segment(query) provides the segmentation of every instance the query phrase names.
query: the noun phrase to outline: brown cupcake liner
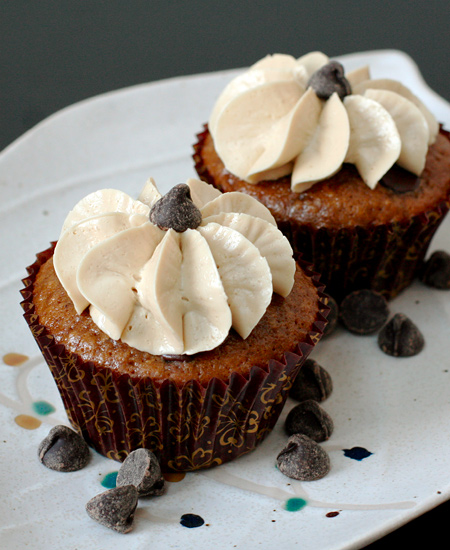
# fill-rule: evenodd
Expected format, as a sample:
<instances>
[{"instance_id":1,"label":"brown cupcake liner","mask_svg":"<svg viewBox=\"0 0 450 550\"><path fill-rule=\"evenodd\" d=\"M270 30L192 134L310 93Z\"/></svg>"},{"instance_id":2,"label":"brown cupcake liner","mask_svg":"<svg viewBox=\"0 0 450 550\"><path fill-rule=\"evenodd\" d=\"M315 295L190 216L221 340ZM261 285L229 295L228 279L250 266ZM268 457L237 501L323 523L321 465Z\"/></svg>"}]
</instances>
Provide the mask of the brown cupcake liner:
<instances>
[{"instance_id":1,"label":"brown cupcake liner","mask_svg":"<svg viewBox=\"0 0 450 550\"><path fill-rule=\"evenodd\" d=\"M313 264L315 270L321 274L321 279L326 286L327 292L339 302L349 293L355 290L367 288L377 291L390 300L411 284L420 270L432 238L449 209L450 202L443 202L425 213L417 215L406 222L398 222L382 225L376 225L366 228L361 227L338 229L314 228L292 224L280 225L280 229L289 239L294 248L294 252Z\"/></svg>"},{"instance_id":2,"label":"brown cupcake liner","mask_svg":"<svg viewBox=\"0 0 450 550\"><path fill-rule=\"evenodd\" d=\"M355 290L369 288L379 292L390 300L411 284L419 272L432 238L450 208L450 198L426 212L419 214L404 222L395 222L387 224L374 224L368 227L359 226L337 229L323 227L318 229L308 225L300 225L293 222L279 222L278 227L290 241L297 259L301 258L311 264L314 270L319 273L328 293L339 302L349 293ZM193 158L198 177L215 187L214 178L203 163L201 152L208 131L206 123L202 132L197 135Z\"/></svg>"},{"instance_id":3,"label":"brown cupcake liner","mask_svg":"<svg viewBox=\"0 0 450 550\"><path fill-rule=\"evenodd\" d=\"M305 341L298 344L294 353L285 353L283 361L270 360L265 367L253 367L246 378L234 372L227 382L214 378L205 386L194 380L179 385L169 380L159 383L149 378L135 378L83 360L60 344L56 343L52 335L39 322L33 302L33 289L35 277L41 267L53 253L55 242L49 249L37 255L37 261L27 268L29 276L23 280L24 287L21 291L24 316L51 371L60 393L70 422L94 449L111 459L122 461L133 450L143 447L151 449L159 458L163 471L187 471L219 465L251 451L270 433L280 414L291 386L302 364L323 334L329 307L318 276L305 264L301 265L317 287L319 298L319 311L315 322Z\"/></svg>"}]
</instances>

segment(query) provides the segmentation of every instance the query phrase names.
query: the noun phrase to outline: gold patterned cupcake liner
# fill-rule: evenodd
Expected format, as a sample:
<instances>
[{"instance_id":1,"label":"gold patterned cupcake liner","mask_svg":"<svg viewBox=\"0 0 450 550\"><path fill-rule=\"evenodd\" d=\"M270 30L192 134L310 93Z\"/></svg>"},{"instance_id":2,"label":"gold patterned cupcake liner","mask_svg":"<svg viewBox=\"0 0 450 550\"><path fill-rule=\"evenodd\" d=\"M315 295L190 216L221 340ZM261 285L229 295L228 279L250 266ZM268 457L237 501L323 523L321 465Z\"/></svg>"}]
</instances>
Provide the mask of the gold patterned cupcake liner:
<instances>
[{"instance_id":1,"label":"gold patterned cupcake liner","mask_svg":"<svg viewBox=\"0 0 450 550\"><path fill-rule=\"evenodd\" d=\"M315 284L319 297L319 309L315 323L304 341L298 344L294 353L284 353L284 361L271 360L265 367L253 367L247 378L234 372L226 383L214 377L205 387L194 379L181 386L169 380L159 383L149 377L137 378L102 367L92 362L85 362L78 356L55 342L53 336L39 322L33 302L33 287L36 274L53 253L55 242L51 248L37 255L37 261L27 269L29 276L23 280L24 287L21 291L24 316L51 371L60 393L70 422L98 452L114 460L123 461L131 451L142 447L151 449L159 458L163 471L187 471L219 465L251 451L270 433L280 414L291 386L301 366L322 335L329 309L323 285L319 281L319 277L303 263L302 267Z\"/></svg>"},{"instance_id":2,"label":"gold patterned cupcake liner","mask_svg":"<svg viewBox=\"0 0 450 550\"><path fill-rule=\"evenodd\" d=\"M321 280L326 287L327 293L339 302L349 293L355 290L368 288L380 292L388 299L392 299L412 283L420 270L431 240L450 207L450 199L448 198L426 212L419 214L404 222L396 222L385 224L373 224L367 227L360 226L337 229L323 227L318 229L308 225L300 225L292 221L277 221L279 228L289 240L296 256L311 264L316 272L320 274ZM208 132L206 123L203 130L198 134L193 156L196 172L203 181L215 186L214 179L203 162L200 152ZM441 128L442 133L450 134Z\"/></svg>"}]
</instances>

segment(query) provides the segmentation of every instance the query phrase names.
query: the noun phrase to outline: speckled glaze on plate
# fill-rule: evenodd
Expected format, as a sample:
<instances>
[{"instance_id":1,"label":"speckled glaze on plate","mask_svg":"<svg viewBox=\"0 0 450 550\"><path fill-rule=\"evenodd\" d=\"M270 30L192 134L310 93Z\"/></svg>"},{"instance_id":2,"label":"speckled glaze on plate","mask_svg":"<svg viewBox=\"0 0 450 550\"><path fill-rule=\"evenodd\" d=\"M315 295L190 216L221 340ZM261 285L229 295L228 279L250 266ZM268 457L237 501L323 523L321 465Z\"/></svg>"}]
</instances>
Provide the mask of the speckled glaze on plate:
<instances>
[{"instance_id":1,"label":"speckled glaze on plate","mask_svg":"<svg viewBox=\"0 0 450 550\"><path fill-rule=\"evenodd\" d=\"M37 459L37 447L53 425L68 422L57 389L22 316L19 291L26 266L57 237L67 212L83 195L102 187L117 187L136 197L148 176L153 176L163 191L195 174L190 151L200 124L206 119L216 97L237 71L226 71L141 85L96 97L60 111L31 130L0 154L0 229L3 260L0 265L0 376L1 467L0 546L13 550L28 547L38 550L51 548L116 549L170 548L197 549L259 548L358 549L450 498L450 439L444 435L450 432L449 371L450 293L430 289L417 282L389 304L393 313L402 312L411 317L425 335L426 347L419 355L406 359L388 357L379 350L375 336L356 337L339 328L316 348L312 355L333 377L334 391L322 406L334 419L335 431L329 440L322 444L331 457L331 473L320 481L300 483L285 477L275 468L276 455L286 442L283 420L294 403L289 401L274 431L255 452L212 470L171 477L165 496L140 501L132 533L121 536L91 521L85 511L86 501L113 484L119 464L93 452L89 465L79 472L59 473L45 469ZM397 78L413 89L446 127L450 128L450 105L427 87L412 60L400 51L375 51L346 56L341 59L348 70L369 63L374 76ZM448 249L450 223L447 218L433 240L432 249Z\"/></svg>"}]
</instances>

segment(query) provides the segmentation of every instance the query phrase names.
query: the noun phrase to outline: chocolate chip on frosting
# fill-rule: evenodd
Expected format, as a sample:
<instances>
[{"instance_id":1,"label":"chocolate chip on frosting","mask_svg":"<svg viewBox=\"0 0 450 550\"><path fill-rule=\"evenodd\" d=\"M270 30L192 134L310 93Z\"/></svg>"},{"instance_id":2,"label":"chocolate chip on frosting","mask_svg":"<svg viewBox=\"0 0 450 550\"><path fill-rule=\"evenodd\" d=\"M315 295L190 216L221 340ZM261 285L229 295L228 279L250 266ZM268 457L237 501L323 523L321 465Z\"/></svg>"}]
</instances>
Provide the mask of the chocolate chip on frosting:
<instances>
[{"instance_id":1,"label":"chocolate chip on frosting","mask_svg":"<svg viewBox=\"0 0 450 550\"><path fill-rule=\"evenodd\" d=\"M346 96L351 94L351 88L350 84L344 75L344 68L338 61L331 61L313 73L308 82L307 86L312 88L318 97L321 99L327 100L335 91L342 100Z\"/></svg>"},{"instance_id":2,"label":"chocolate chip on frosting","mask_svg":"<svg viewBox=\"0 0 450 550\"><path fill-rule=\"evenodd\" d=\"M320 365L315 360L308 358L301 368L289 392L290 397L298 401L302 401L312 399L319 402L324 401L331 394L333 386L330 374Z\"/></svg>"},{"instance_id":3,"label":"chocolate chip on frosting","mask_svg":"<svg viewBox=\"0 0 450 550\"><path fill-rule=\"evenodd\" d=\"M345 327L350 331L356 334L363 335L371 334L379 330L386 322L389 314L389 309L387 301L382 295L375 291L368 289L354 291L345 297L340 306L340 318Z\"/></svg>"},{"instance_id":4,"label":"chocolate chip on frosting","mask_svg":"<svg viewBox=\"0 0 450 550\"><path fill-rule=\"evenodd\" d=\"M120 533L127 533L131 531L138 500L138 493L135 485L127 485L125 486L117 487L95 496L86 504L86 511L91 518L101 524Z\"/></svg>"},{"instance_id":5,"label":"chocolate chip on frosting","mask_svg":"<svg viewBox=\"0 0 450 550\"><path fill-rule=\"evenodd\" d=\"M164 479L162 475L159 463L154 453L147 449L142 448L131 452L120 467L117 477L117 486L134 485L138 491L139 497L146 496L158 496L164 493Z\"/></svg>"},{"instance_id":6,"label":"chocolate chip on frosting","mask_svg":"<svg viewBox=\"0 0 450 550\"><path fill-rule=\"evenodd\" d=\"M311 481L320 479L330 472L330 460L326 451L317 443L304 434L294 434L289 439L285 448L281 451L277 457L277 464L280 471L287 476L294 479L302 481Z\"/></svg>"},{"instance_id":7,"label":"chocolate chip on frosting","mask_svg":"<svg viewBox=\"0 0 450 550\"><path fill-rule=\"evenodd\" d=\"M416 355L423 349L425 342L423 335L415 324L405 315L401 313L397 313L383 328L380 332L378 338L378 344L382 351L389 355L397 357L408 357Z\"/></svg>"},{"instance_id":8,"label":"chocolate chip on frosting","mask_svg":"<svg viewBox=\"0 0 450 550\"><path fill-rule=\"evenodd\" d=\"M203 219L200 211L191 199L190 189L188 185L184 184L180 184L175 186L165 195L154 204L150 212L150 221L163 230L167 230L171 228L178 232L183 232L189 229L194 229L198 227Z\"/></svg>"},{"instance_id":9,"label":"chocolate chip on frosting","mask_svg":"<svg viewBox=\"0 0 450 550\"><path fill-rule=\"evenodd\" d=\"M316 442L322 442L330 438L334 428L333 421L329 415L316 401L309 399L295 406L288 414L285 421L285 427L286 431L289 435L298 434L302 434L306 435Z\"/></svg>"},{"instance_id":10,"label":"chocolate chip on frosting","mask_svg":"<svg viewBox=\"0 0 450 550\"><path fill-rule=\"evenodd\" d=\"M444 251L440 250L434 252L426 262L419 278L427 285L438 289L445 290L450 289L450 254Z\"/></svg>"},{"instance_id":11,"label":"chocolate chip on frosting","mask_svg":"<svg viewBox=\"0 0 450 550\"><path fill-rule=\"evenodd\" d=\"M48 435L41 443L38 450L38 456L41 463L48 468L56 471L65 472L77 471L85 467L89 460L90 454L89 447L82 437L78 433L64 425L57 425L51 429Z\"/></svg>"}]
</instances>

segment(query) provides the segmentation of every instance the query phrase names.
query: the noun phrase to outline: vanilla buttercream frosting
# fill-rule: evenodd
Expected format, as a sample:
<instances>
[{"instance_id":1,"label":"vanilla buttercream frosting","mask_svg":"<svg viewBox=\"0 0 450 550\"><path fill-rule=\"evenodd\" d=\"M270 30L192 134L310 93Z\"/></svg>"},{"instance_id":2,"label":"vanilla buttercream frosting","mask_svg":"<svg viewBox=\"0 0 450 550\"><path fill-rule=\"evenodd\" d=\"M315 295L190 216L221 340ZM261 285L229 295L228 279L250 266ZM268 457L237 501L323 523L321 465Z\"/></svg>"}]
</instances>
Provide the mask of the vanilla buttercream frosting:
<instances>
[{"instance_id":1,"label":"vanilla buttercream frosting","mask_svg":"<svg viewBox=\"0 0 450 550\"><path fill-rule=\"evenodd\" d=\"M333 63L323 52L312 52L298 59L286 54L269 55L256 63L229 83L219 97L212 111L208 124L216 151L229 172L250 183L277 179L291 173L291 189L296 192L301 192L336 173L344 163L354 163L363 181L373 189L394 163L419 176L424 168L428 146L433 143L438 132L438 123L426 106L407 88L397 81L388 79L370 79L369 67L363 67L345 75L344 79L347 90L343 95L335 92L324 99L312 85L318 74Z\"/></svg>"},{"instance_id":2,"label":"vanilla buttercream frosting","mask_svg":"<svg viewBox=\"0 0 450 550\"><path fill-rule=\"evenodd\" d=\"M267 208L250 196L239 193L224 194L201 181L193 178L186 181L186 189L189 208L201 212L197 222L190 228L177 230L152 223L152 215L170 193L162 197L153 180L149 178L137 201L120 190L104 189L90 194L77 203L65 220L54 254L54 268L59 279L79 315L88 307L92 319L102 331L115 340L119 339L133 347L157 355L193 354L215 348L223 342L232 327L245 339L263 316L275 292L286 298L294 283L295 264L290 244L277 228L273 217ZM169 216L177 216L172 203Z\"/></svg>"}]
</instances>

